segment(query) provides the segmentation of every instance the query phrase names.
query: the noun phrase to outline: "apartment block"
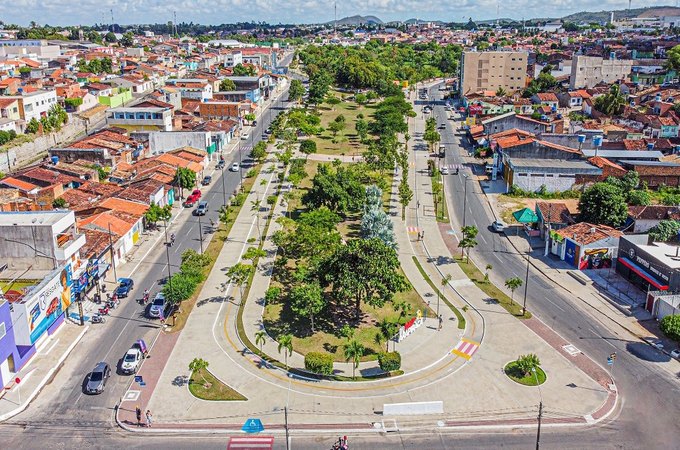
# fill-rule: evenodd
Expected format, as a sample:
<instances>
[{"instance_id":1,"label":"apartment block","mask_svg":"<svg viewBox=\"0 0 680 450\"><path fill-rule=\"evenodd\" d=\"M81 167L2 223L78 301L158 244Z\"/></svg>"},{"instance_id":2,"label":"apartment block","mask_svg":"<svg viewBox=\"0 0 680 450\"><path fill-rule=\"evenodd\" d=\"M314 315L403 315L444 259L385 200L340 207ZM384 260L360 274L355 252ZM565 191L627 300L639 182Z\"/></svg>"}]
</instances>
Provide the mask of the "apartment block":
<instances>
[{"instance_id":1,"label":"apartment block","mask_svg":"<svg viewBox=\"0 0 680 450\"><path fill-rule=\"evenodd\" d=\"M528 52L513 52L495 51L493 52L463 52L461 66L461 83L463 95L485 90L495 91L502 87L508 93L519 91L525 88L527 80L527 70Z\"/></svg>"},{"instance_id":2,"label":"apartment block","mask_svg":"<svg viewBox=\"0 0 680 450\"><path fill-rule=\"evenodd\" d=\"M601 82L608 84L627 79L631 73L633 62L632 60L621 60L613 58L609 59L605 59L601 57L581 56L575 56L572 61L570 80L570 89L576 89L591 88Z\"/></svg>"}]
</instances>

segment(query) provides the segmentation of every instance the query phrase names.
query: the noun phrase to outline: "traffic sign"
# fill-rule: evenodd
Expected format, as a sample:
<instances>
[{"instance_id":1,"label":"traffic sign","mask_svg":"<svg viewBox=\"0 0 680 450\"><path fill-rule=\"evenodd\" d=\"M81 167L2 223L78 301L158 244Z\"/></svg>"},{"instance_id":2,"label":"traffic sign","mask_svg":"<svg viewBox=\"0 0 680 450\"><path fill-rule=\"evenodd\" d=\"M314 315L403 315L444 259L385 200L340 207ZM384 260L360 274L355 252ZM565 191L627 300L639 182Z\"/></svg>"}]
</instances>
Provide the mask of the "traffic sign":
<instances>
[{"instance_id":1,"label":"traffic sign","mask_svg":"<svg viewBox=\"0 0 680 450\"><path fill-rule=\"evenodd\" d=\"M143 377L140 375L135 375L134 380L136 382L141 384L143 381Z\"/></svg>"},{"instance_id":2,"label":"traffic sign","mask_svg":"<svg viewBox=\"0 0 680 450\"><path fill-rule=\"evenodd\" d=\"M610 366L614 364L614 362L612 358L608 357L607 360L607 364L610 365Z\"/></svg>"},{"instance_id":3,"label":"traffic sign","mask_svg":"<svg viewBox=\"0 0 680 450\"><path fill-rule=\"evenodd\" d=\"M242 427L242 431L249 433L256 433L261 432L265 429L260 419L248 418Z\"/></svg>"}]
</instances>

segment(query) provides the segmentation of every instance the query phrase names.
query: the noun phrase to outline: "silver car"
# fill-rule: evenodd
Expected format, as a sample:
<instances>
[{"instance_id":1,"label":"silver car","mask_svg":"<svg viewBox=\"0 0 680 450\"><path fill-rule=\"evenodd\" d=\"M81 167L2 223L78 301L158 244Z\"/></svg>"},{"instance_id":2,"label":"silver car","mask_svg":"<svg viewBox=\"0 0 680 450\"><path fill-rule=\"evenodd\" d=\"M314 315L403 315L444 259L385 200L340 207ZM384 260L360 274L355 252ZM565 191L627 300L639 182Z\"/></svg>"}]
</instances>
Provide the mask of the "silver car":
<instances>
[{"instance_id":1,"label":"silver car","mask_svg":"<svg viewBox=\"0 0 680 450\"><path fill-rule=\"evenodd\" d=\"M89 374L86 386L85 387L85 392L88 394L101 394L103 391L111 372L109 364L105 362L101 362L96 365L93 371Z\"/></svg>"}]
</instances>

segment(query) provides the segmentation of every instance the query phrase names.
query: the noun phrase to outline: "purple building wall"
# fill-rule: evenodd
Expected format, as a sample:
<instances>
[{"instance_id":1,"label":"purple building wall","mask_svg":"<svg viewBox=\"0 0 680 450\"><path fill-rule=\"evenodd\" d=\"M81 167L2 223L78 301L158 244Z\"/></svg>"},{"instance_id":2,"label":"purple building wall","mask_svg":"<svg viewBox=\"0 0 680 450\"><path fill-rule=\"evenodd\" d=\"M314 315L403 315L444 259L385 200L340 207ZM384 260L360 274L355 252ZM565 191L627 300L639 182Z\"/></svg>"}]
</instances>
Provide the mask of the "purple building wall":
<instances>
[{"instance_id":1,"label":"purple building wall","mask_svg":"<svg viewBox=\"0 0 680 450\"><path fill-rule=\"evenodd\" d=\"M14 332L11 319L10 310L10 303L5 301L0 306L0 323L4 323L5 327L5 335L0 340L0 364L4 363L12 355L15 363L15 370L17 372L27 357L31 357L27 354L22 357L15 343L14 336ZM0 386L4 387L9 384L12 380L3 380L0 372Z\"/></svg>"}]
</instances>

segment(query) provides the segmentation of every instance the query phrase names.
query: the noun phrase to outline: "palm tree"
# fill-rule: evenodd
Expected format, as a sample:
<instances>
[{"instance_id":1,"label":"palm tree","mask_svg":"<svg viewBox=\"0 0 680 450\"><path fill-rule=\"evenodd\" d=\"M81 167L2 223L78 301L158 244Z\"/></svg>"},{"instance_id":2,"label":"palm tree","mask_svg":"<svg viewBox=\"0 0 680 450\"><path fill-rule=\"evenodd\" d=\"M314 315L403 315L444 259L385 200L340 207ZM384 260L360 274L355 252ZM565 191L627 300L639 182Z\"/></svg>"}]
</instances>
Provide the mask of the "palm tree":
<instances>
[{"instance_id":1,"label":"palm tree","mask_svg":"<svg viewBox=\"0 0 680 450\"><path fill-rule=\"evenodd\" d=\"M442 290L440 291L438 290L437 314L437 320L439 317L439 302L441 298L442 296L443 298L443 291L451 280L452 278L452 274L448 274L442 278L441 284Z\"/></svg>"},{"instance_id":2,"label":"palm tree","mask_svg":"<svg viewBox=\"0 0 680 450\"><path fill-rule=\"evenodd\" d=\"M499 87L495 93L496 96L499 97L503 97L507 95L507 91L502 87Z\"/></svg>"},{"instance_id":3,"label":"palm tree","mask_svg":"<svg viewBox=\"0 0 680 450\"><path fill-rule=\"evenodd\" d=\"M489 271L493 269L493 267L491 264L487 264L485 268L485 270L484 281L487 282L489 281Z\"/></svg>"},{"instance_id":4,"label":"palm tree","mask_svg":"<svg viewBox=\"0 0 680 450\"><path fill-rule=\"evenodd\" d=\"M287 360L288 356L292 355L293 350L292 335L290 334L286 334L279 337L278 342L278 352L281 353L282 349L284 349L285 365L287 370L288 368Z\"/></svg>"},{"instance_id":5,"label":"palm tree","mask_svg":"<svg viewBox=\"0 0 680 450\"><path fill-rule=\"evenodd\" d=\"M362 344L355 340L353 340L343 346L345 359L348 363L352 359L353 369L353 380L355 377L355 370L359 365L361 357L365 354L365 348Z\"/></svg>"},{"instance_id":6,"label":"palm tree","mask_svg":"<svg viewBox=\"0 0 680 450\"><path fill-rule=\"evenodd\" d=\"M378 325L380 335L383 337L384 341L386 341L387 345L386 351L389 351L389 341L396 333L398 329L398 324L395 323L386 319L382 319Z\"/></svg>"},{"instance_id":7,"label":"palm tree","mask_svg":"<svg viewBox=\"0 0 680 450\"><path fill-rule=\"evenodd\" d=\"M263 330L255 333L255 344L259 346L260 348L261 353L262 351L262 347L266 342L266 332Z\"/></svg>"},{"instance_id":8,"label":"palm tree","mask_svg":"<svg viewBox=\"0 0 680 450\"><path fill-rule=\"evenodd\" d=\"M540 366L540 359L534 354L529 354L525 355L521 355L517 360L517 366L518 370L522 371L524 377L530 376L531 372Z\"/></svg>"},{"instance_id":9,"label":"palm tree","mask_svg":"<svg viewBox=\"0 0 680 450\"><path fill-rule=\"evenodd\" d=\"M209 362L200 358L194 358L189 365L189 369L192 373L196 373L200 372L200 374L203 379L205 385L209 384L203 375L203 371L209 367Z\"/></svg>"},{"instance_id":10,"label":"palm tree","mask_svg":"<svg viewBox=\"0 0 680 450\"><path fill-rule=\"evenodd\" d=\"M518 277L514 277L507 279L505 282L505 286L511 290L511 300L514 301L514 292L515 290L523 285L523 280Z\"/></svg>"}]
</instances>

